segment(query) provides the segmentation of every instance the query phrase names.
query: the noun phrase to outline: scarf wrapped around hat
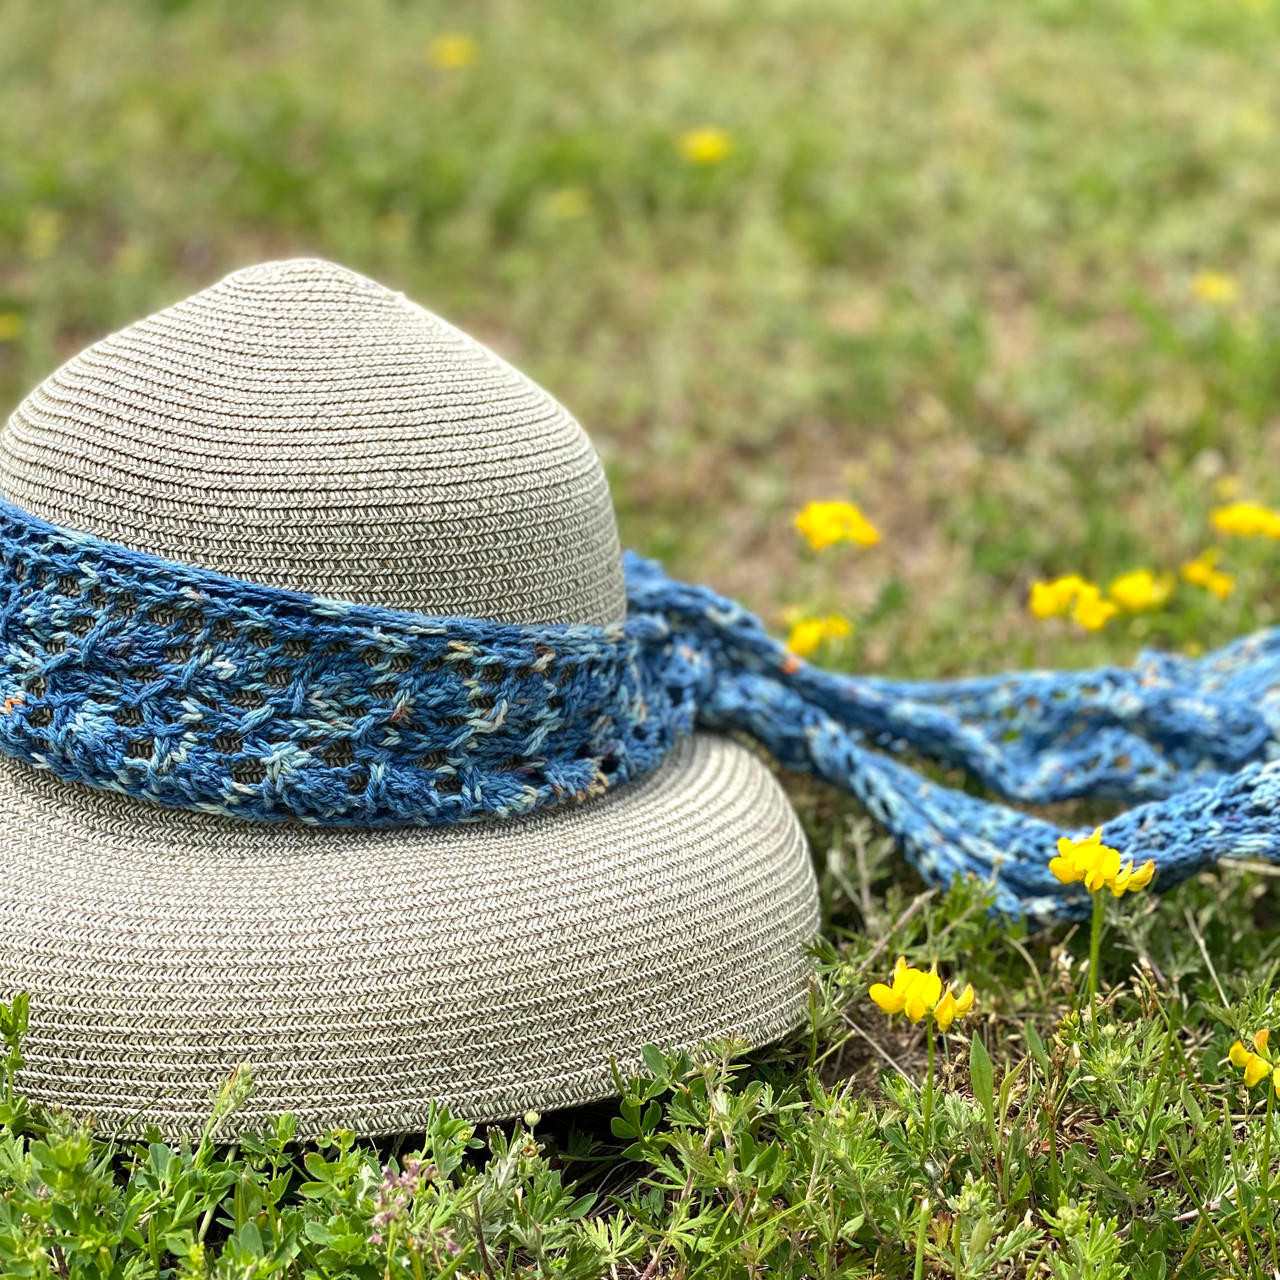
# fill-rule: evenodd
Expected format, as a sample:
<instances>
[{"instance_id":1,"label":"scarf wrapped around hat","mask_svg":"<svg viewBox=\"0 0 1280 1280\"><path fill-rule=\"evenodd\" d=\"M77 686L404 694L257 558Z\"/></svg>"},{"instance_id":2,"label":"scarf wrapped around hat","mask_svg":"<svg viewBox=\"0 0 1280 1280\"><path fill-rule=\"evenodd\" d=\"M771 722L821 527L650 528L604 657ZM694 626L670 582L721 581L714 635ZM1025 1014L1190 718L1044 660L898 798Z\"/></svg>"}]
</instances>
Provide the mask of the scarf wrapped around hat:
<instances>
[{"instance_id":1,"label":"scarf wrapped around hat","mask_svg":"<svg viewBox=\"0 0 1280 1280\"><path fill-rule=\"evenodd\" d=\"M1076 916L1089 906L1079 886L1060 886L1046 866L1062 831L1047 821L925 778L901 760L916 757L954 768L1002 799L1031 806L1091 797L1133 805L1102 827L1106 843L1155 862L1164 888L1221 856L1280 856L1280 630L1262 631L1198 660L1145 653L1133 668L1069 673L1030 672L951 681L912 682L831 674L795 658L745 608L706 589L671 580L652 562L626 555L629 616L616 626L534 626L423 616L252 584L61 529L0 501L0 750L71 779L166 805L247 818L354 826L439 825L519 815L602 793L648 774L695 728L727 730L754 737L787 768L805 771L854 794L892 835L925 878L940 883L967 872L993 882L999 909L1038 916Z\"/></svg>"}]
</instances>

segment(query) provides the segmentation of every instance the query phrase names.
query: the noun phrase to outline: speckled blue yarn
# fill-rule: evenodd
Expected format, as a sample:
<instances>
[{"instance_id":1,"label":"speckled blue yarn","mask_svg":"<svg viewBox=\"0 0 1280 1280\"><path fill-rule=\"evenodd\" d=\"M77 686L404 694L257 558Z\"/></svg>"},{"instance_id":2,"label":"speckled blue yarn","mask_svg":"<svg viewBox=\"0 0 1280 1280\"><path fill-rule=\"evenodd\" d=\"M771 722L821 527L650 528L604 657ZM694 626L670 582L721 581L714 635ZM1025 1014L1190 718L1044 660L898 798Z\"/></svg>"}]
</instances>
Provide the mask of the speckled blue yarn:
<instances>
[{"instance_id":1,"label":"speckled blue yarn","mask_svg":"<svg viewBox=\"0 0 1280 1280\"><path fill-rule=\"evenodd\" d=\"M160 803L247 818L358 826L435 825L515 815L603 792L649 773L695 726L735 731L755 737L786 767L809 772L857 795L931 882L970 872L995 882L998 908L1041 916L1076 916L1088 906L1078 887L1061 887L1046 869L1060 830L1046 821L927 779L894 757L922 757L955 769L1007 801L1035 805L1090 796L1136 805L1103 826L1107 842L1158 865L1158 885L1166 888L1219 856L1280 857L1280 629L1257 633L1199 660L1145 653L1134 668L1072 673L1033 672L944 682L906 682L832 674L793 658L743 607L704 588L672 581L653 563L627 554L629 618L616 626L516 626L463 618L433 618L258 586L66 531L0 501L0 750L72 779Z\"/></svg>"}]
</instances>

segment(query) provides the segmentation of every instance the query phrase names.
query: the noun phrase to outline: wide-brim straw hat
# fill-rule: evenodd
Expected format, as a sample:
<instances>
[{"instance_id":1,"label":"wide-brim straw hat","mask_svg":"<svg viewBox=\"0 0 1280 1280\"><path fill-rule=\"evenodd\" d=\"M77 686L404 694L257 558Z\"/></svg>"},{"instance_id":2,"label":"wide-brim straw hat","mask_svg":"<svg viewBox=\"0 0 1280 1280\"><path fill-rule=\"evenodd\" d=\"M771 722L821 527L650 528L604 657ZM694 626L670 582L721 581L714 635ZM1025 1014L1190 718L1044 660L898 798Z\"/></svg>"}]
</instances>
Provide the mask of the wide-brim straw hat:
<instances>
[{"instance_id":1,"label":"wide-brim straw hat","mask_svg":"<svg viewBox=\"0 0 1280 1280\"><path fill-rule=\"evenodd\" d=\"M243 1062L251 1067L255 1091L220 1132L231 1137L290 1110L303 1137L337 1125L370 1136L424 1127L433 1102L475 1121L578 1104L608 1095L650 1042L669 1049L731 1036L755 1047L778 1037L805 1015L817 886L798 820L768 766L731 738L696 733L648 777L584 801L525 816L440 827L345 827L254 820L161 805L58 777L36 765L0 754L0 996L30 993L31 1020L20 1083L29 1096L128 1135L153 1124L170 1137L201 1132L220 1084ZM626 613L618 538L603 467L581 427L557 401L482 345L401 295L331 263L306 260L257 265L86 349L35 389L0 432L0 496L49 523L240 580L423 614L525 623L615 623Z\"/></svg>"}]
</instances>

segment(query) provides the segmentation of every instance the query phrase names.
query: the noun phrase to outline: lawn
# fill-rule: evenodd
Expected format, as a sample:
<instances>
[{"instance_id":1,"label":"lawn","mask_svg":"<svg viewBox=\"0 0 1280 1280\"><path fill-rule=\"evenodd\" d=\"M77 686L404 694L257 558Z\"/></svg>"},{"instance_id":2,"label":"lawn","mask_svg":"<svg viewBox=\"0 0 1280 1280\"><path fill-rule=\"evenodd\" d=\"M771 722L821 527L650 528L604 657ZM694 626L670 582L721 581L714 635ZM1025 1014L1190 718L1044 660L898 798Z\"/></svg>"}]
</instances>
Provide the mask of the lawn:
<instances>
[{"instance_id":1,"label":"lawn","mask_svg":"<svg viewBox=\"0 0 1280 1280\"><path fill-rule=\"evenodd\" d=\"M840 613L854 629L817 657L855 671L916 677L1128 661L1146 646L1196 653L1280 618L1273 541L1215 535L1209 517L1225 501L1280 504L1280 5L1263 0L1025 0L1015 6L964 0L704 0L638 5L480 0L471 4L11 0L0 6L0 408L88 342L257 258L327 255L400 289L485 340L563 399L592 435L609 471L624 542L749 604L783 635L796 618ZM1246 1089L1228 1047L1279 1021L1280 890L1273 867L1222 865L1162 896L1145 890L1112 907L1096 1015L1084 1007L1088 929L1031 929L989 917L980 884L929 893L853 804L810 783L787 780L818 858L825 914L809 1024L775 1049L695 1063L654 1055L620 1102L476 1133L448 1117L395 1147L291 1144L289 1124L240 1148L117 1144L31 1110L12 1086L22 1009L4 1015L10 1063L0 1113L0 1272L20 1276L987 1276L1264 1276L1278 1271L1268 1088ZM939 1041L937 1096L925 1131L923 1030L883 1016L866 995L902 952L977 988L977 1010ZM1139 567L1178 579L1167 602L1091 630L1028 610L1032 582L1076 572L1102 584ZM877 546L809 551L792 520L813 499L855 501L882 534ZM1234 585L1225 599L1177 577L1181 565L1215 544Z\"/></svg>"}]
</instances>

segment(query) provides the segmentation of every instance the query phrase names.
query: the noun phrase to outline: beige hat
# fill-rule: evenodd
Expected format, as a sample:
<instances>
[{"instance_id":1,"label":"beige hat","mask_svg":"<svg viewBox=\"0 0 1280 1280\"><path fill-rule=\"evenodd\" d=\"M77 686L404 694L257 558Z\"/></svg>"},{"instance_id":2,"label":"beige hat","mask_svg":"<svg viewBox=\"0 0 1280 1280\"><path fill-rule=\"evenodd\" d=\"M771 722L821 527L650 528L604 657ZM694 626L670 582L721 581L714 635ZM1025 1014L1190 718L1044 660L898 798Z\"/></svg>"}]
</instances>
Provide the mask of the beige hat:
<instances>
[{"instance_id":1,"label":"beige hat","mask_svg":"<svg viewBox=\"0 0 1280 1280\"><path fill-rule=\"evenodd\" d=\"M735 740L698 732L644 780L532 815L445 827L359 827L259 821L157 804L59 777L35 764L0 754L0 996L32 995L21 1084L30 1096L131 1135L154 1123L169 1137L199 1132L221 1081L246 1061L257 1085L225 1136L291 1110L301 1137L338 1125L368 1136L422 1128L433 1101L475 1121L582 1103L613 1092L611 1061L629 1071L648 1042L674 1049L729 1035L759 1046L803 1017L817 907L815 880L797 818L767 766ZM402 296L325 261L287 261L250 268L83 351L33 392L0 432L0 496L56 526L250 582L423 614L535 624L618 623L627 612L618 541L604 472L583 430L556 401L484 347Z\"/></svg>"}]
</instances>

